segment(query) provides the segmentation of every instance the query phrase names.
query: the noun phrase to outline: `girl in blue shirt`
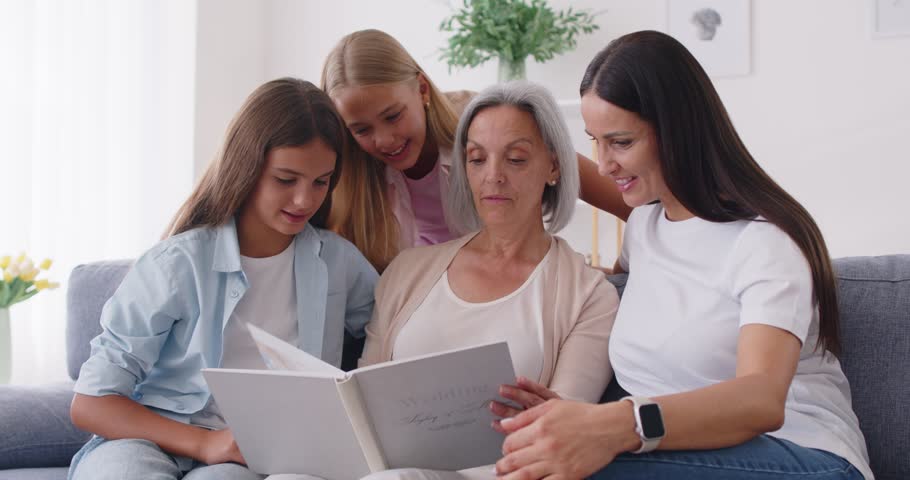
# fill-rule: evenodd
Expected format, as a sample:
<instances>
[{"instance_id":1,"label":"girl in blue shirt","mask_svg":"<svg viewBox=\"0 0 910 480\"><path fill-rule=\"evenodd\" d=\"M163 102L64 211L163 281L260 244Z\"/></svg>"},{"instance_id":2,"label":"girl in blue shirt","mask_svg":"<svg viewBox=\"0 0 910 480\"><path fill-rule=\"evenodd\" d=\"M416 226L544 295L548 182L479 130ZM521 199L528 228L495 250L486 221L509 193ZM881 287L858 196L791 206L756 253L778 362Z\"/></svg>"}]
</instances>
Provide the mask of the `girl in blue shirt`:
<instances>
[{"instance_id":1,"label":"girl in blue shirt","mask_svg":"<svg viewBox=\"0 0 910 480\"><path fill-rule=\"evenodd\" d=\"M338 367L345 330L359 338L372 312L376 272L353 245L323 228L330 205L330 194L340 175L349 135L328 96L309 82L287 78L268 82L253 92L231 123L222 150L171 223L165 239L139 258L101 314L103 332L91 342L91 356L81 368L70 415L75 425L96 435L73 459L69 477L74 479L181 478L196 480L261 478L246 467L231 432L227 429L200 371L204 368L225 366L248 368L263 366L244 324L254 323Z\"/></svg>"}]
</instances>

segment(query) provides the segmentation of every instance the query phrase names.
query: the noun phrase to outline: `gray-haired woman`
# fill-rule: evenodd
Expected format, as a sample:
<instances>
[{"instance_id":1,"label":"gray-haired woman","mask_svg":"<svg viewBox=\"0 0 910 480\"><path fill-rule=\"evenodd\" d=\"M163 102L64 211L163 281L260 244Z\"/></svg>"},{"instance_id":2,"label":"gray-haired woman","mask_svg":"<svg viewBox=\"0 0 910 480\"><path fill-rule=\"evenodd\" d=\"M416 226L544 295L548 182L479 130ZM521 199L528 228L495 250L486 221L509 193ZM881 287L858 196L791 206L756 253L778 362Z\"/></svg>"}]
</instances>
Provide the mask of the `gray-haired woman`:
<instances>
[{"instance_id":1,"label":"gray-haired woman","mask_svg":"<svg viewBox=\"0 0 910 480\"><path fill-rule=\"evenodd\" d=\"M405 250L387 267L376 288L376 304L360 365L364 365L495 341L507 341L520 386L536 382L542 386L532 393L526 388L502 387L501 395L527 408L557 397L596 402L612 376L607 356L608 340L618 306L618 294L600 272L586 266L581 255L573 251L565 241L553 235L567 224L573 212L579 186L576 157L565 124L551 95L542 87L524 82L494 86L477 95L463 113L456 135L447 216L454 230L471 233L447 243ZM369 479L495 478L492 466L459 472L391 471L370 475ZM509 416L518 413L502 404L492 404L496 415Z\"/></svg>"}]
</instances>

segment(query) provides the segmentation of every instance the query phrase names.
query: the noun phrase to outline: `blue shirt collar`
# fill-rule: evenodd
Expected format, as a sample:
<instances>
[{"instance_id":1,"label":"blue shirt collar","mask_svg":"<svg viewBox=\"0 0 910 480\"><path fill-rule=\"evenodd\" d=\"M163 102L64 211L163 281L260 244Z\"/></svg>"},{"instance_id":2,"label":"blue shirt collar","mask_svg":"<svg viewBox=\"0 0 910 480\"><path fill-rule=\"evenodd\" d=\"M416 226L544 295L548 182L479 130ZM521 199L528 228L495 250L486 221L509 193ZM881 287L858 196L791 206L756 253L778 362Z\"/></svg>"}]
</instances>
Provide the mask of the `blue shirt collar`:
<instances>
[{"instance_id":1,"label":"blue shirt collar","mask_svg":"<svg viewBox=\"0 0 910 480\"><path fill-rule=\"evenodd\" d=\"M214 249L213 270L220 272L237 272L242 270L240 260L239 243L235 220L232 216L226 223L216 228L216 237ZM322 247L322 239L314 227L307 223L304 229L297 236L297 245L295 250L300 251L309 248L312 253L318 256Z\"/></svg>"}]
</instances>

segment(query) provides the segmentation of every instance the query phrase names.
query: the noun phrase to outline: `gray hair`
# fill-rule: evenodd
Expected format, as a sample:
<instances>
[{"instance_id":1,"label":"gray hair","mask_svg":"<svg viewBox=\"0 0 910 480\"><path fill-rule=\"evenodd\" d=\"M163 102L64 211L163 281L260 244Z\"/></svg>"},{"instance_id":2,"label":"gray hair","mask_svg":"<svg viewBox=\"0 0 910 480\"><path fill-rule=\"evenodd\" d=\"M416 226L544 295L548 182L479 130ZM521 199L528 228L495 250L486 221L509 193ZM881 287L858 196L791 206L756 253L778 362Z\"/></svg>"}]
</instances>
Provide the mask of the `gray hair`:
<instances>
[{"instance_id":1,"label":"gray hair","mask_svg":"<svg viewBox=\"0 0 910 480\"><path fill-rule=\"evenodd\" d=\"M544 221L548 232L555 234L568 224L573 214L579 191L579 178L577 158L566 123L553 96L541 85L519 81L489 87L474 97L461 116L453 148L453 163L451 168L446 217L451 227L462 234L480 229L482 224L474 202L466 172L466 149L468 130L475 116L484 109L505 105L512 106L532 114L545 144L558 162L559 176L555 186L545 185L542 201Z\"/></svg>"}]
</instances>

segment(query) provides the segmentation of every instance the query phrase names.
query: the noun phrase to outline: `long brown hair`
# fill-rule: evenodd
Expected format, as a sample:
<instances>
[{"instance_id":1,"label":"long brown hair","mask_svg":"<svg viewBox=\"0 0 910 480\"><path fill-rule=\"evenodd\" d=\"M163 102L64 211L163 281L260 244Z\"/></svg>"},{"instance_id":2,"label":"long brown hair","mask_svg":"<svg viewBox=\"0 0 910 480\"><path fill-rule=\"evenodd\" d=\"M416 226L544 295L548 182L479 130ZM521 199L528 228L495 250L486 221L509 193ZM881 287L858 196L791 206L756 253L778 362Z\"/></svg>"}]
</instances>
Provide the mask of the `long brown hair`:
<instances>
[{"instance_id":1,"label":"long brown hair","mask_svg":"<svg viewBox=\"0 0 910 480\"><path fill-rule=\"evenodd\" d=\"M282 78L265 83L252 92L231 122L222 147L217 157L208 167L192 193L176 214L167 229L165 237L174 235L199 227L212 227L224 224L241 209L262 174L268 152L273 148L289 146L303 146L315 139L320 139L337 154L335 169L329 184L330 194L341 175L343 160L348 157L352 140L332 102L324 92L310 82L292 78ZM330 195L309 222L316 227L325 228L331 205Z\"/></svg>"},{"instance_id":2,"label":"long brown hair","mask_svg":"<svg viewBox=\"0 0 910 480\"><path fill-rule=\"evenodd\" d=\"M370 29L354 32L342 38L327 57L323 69L321 83L323 89L332 97L345 88L416 81L420 74L429 84L429 105L427 109L427 138L441 148L448 149L452 147L459 118L451 103L426 75L424 71L398 41L382 31ZM380 273L397 254L400 246L399 230L388 198L384 163L368 155L355 145L357 152L348 165L333 196L334 207L329 218L329 227L354 243Z\"/></svg>"},{"instance_id":3,"label":"long brown hair","mask_svg":"<svg viewBox=\"0 0 910 480\"><path fill-rule=\"evenodd\" d=\"M811 268L814 298L819 312L819 334L817 346L838 355L840 348L838 321L839 315L835 278L828 250L819 228L807 210L781 187L758 165L741 140L708 76L697 61L683 45L668 35L651 30L626 35L611 42L588 66L580 86L581 96L593 91L602 99L623 109L636 113L653 127L658 138L659 154L664 180L674 197L689 211L701 218L714 222L763 219L784 231L801 249Z\"/></svg>"}]
</instances>

